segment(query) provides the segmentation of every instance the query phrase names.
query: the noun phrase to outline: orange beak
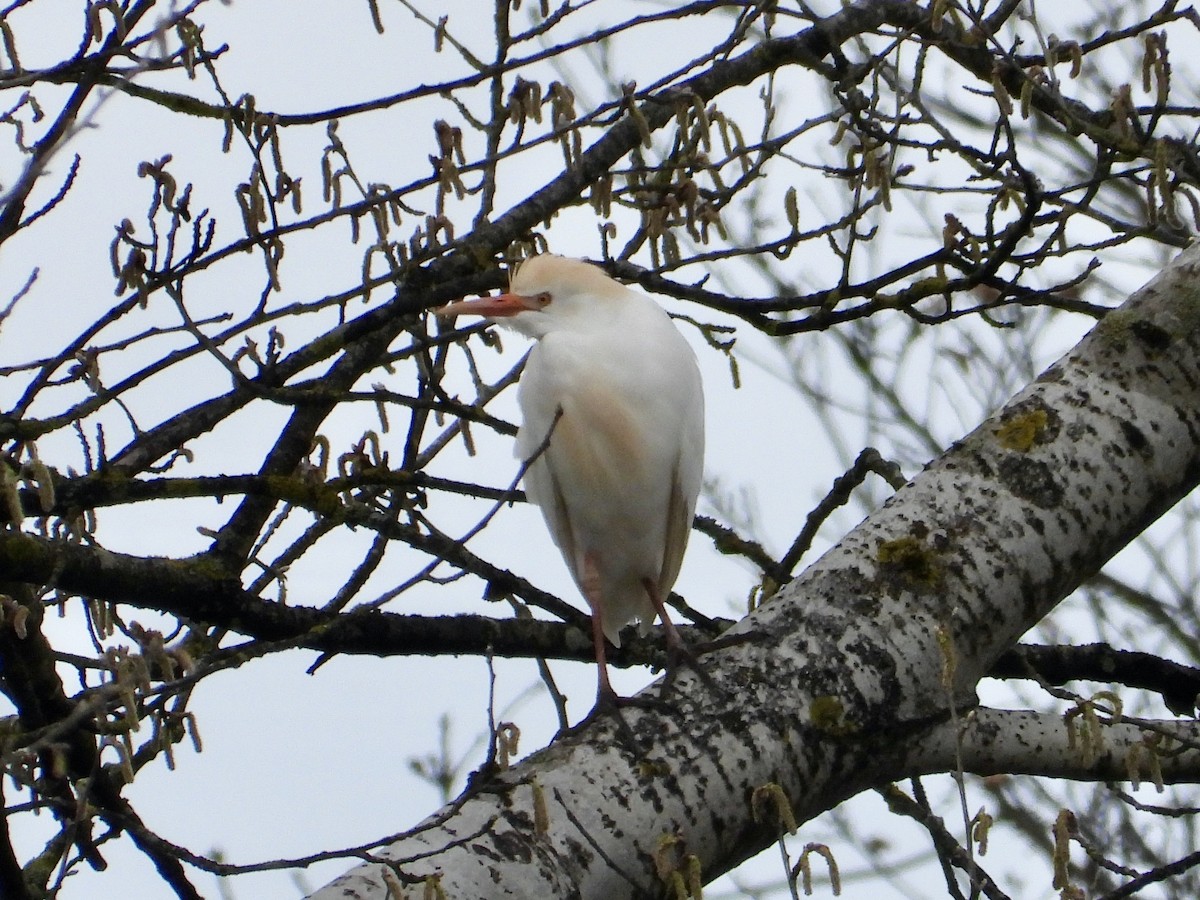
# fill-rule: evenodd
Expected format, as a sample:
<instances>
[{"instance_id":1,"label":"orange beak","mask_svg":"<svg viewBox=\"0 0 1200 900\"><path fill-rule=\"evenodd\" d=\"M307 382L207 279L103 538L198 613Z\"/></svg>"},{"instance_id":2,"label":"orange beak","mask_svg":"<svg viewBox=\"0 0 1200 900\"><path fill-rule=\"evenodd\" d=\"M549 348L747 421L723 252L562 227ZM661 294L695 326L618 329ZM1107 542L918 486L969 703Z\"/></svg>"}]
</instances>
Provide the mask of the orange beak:
<instances>
[{"instance_id":1,"label":"orange beak","mask_svg":"<svg viewBox=\"0 0 1200 900\"><path fill-rule=\"evenodd\" d=\"M431 310L435 315L452 318L461 314L472 314L492 318L512 316L537 307L534 299L511 293L505 293L492 297L483 297L476 299L455 301Z\"/></svg>"}]
</instances>

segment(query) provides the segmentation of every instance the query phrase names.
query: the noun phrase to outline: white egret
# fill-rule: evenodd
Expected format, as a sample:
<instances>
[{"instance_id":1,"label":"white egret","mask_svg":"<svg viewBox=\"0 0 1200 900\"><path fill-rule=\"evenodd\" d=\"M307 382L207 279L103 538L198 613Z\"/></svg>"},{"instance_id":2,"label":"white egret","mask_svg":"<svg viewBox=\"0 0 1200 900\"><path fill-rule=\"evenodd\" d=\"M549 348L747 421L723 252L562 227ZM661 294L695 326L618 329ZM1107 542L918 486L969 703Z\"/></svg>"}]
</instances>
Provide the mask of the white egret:
<instances>
[{"instance_id":1,"label":"white egret","mask_svg":"<svg viewBox=\"0 0 1200 900\"><path fill-rule=\"evenodd\" d=\"M516 455L529 466L523 477L528 498L540 508L552 536L591 611L601 702L617 698L607 674L604 637L620 647L620 629L635 617L646 634L656 615L662 620L672 655L685 650L663 604L680 571L701 484L704 440L704 408L701 378L695 355L663 309L646 295L623 286L591 263L546 254L529 258L517 268L506 294L451 303L435 311L440 315L479 314L536 340L517 390L523 421L516 440Z\"/></svg>"}]
</instances>

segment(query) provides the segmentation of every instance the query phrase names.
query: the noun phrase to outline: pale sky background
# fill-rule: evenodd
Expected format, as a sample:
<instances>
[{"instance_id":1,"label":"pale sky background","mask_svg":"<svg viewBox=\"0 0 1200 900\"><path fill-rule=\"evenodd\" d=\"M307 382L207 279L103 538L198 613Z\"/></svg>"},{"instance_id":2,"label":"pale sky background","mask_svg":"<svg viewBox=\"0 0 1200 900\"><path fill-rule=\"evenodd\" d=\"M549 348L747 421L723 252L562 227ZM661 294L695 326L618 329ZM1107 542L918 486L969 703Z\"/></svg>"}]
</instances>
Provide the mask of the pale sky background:
<instances>
[{"instance_id":1,"label":"pale sky background","mask_svg":"<svg viewBox=\"0 0 1200 900\"><path fill-rule=\"evenodd\" d=\"M437 790L410 774L409 760L437 751L440 717L451 716L450 746L466 772L482 761L488 685L487 665L480 658L337 658L308 676L315 653L297 650L260 659L204 680L191 703L204 742L202 754L178 744L174 772L157 763L140 773L127 795L151 827L170 841L243 864L355 845L413 826L441 805ZM66 150L84 156L78 182L57 213L5 245L0 261L0 300L13 295L35 265L41 267L36 287L0 331L0 361L49 352L114 302L107 244L122 217L143 223L150 183L137 177L137 162L172 154L171 172L196 184L192 209L211 207L218 217L217 247L236 238L241 227L230 192L249 168L244 145L222 155L220 125L184 118L127 97L96 92L83 127ZM218 68L229 94L254 93L258 108L290 113L322 109L448 77L465 69L450 53L433 54L431 33L399 5L381 2L388 30L381 38L372 27L365 1L240 0L201 9L206 45L232 44ZM812 410L777 377L784 367L776 348L746 328L739 329L742 389L734 391L726 363L685 327L703 362L709 427L706 473L751 498L759 532L778 553L788 546L810 508L844 469ZM450 116L447 104L430 100L426 119L371 115L343 120L339 130L362 176L398 186L428 172L434 118ZM208 545L195 528L221 525L234 505L193 502L101 512L101 537L111 550L180 556ZM581 601L533 508L504 508L471 549L579 606ZM336 226L289 245L279 303L313 298L352 286L363 250ZM738 615L755 580L747 565L715 553L708 538L696 533L676 590L709 616ZM78 44L78 2L38 0L11 16L24 66L32 69L56 61ZM105 846L109 872L70 879L61 900L124 896L155 900L168 895L148 861L125 841ZM280 413L256 407L237 426L194 443L196 473L253 471ZM496 662L498 715L521 726L523 754L545 745L556 725L543 691L508 709L538 678L533 661ZM206 359L133 395L137 415L146 424L228 384L228 375ZM193 313L245 307L258 299L262 265L250 256L215 268L192 288ZM621 47L617 75L642 81L694 55L708 25L673 26L673 41ZM516 473L510 442L478 431L478 455L471 459L458 447L436 466L437 473L506 485ZM284 155L290 169L303 174L307 215L320 208L319 162L324 128L287 129ZM395 611L508 613L508 608L480 603L480 583L468 578L441 588L422 587L419 603ZM1031 894L1011 884L1017 896L1048 896L1048 869L1013 839L992 844L994 874L1027 879ZM418 3L432 18L448 13L453 35L486 54L491 14L472 1ZM871 795L843 807L858 827L882 830L897 843L897 861L926 849ZM945 407L939 420L946 443L974 425L989 411L954 401L958 386L930 384L928 400ZM300 897L293 871L236 877L228 890L239 899ZM568 690L573 721L589 709L596 681L592 665L552 663L560 687ZM290 574L289 603L319 603L337 586L313 559ZM554 252L597 257L595 220L582 216L575 232L558 222L551 233ZM378 421L367 408L341 412L322 430L341 451ZM836 840L836 825L808 824L791 844L796 855L807 840L828 840L846 872L860 868L851 849ZM1040 369L1075 342L1087 324L1078 318L1039 338ZM812 81L797 71L781 88L787 105L816 114L824 107ZM778 851L771 849L737 875L752 885L780 878ZM61 433L38 443L46 461L79 460L75 436ZM75 609L63 620L46 620L51 642L65 650L82 637ZM452 533L466 531L479 515L479 506L441 507L439 524ZM874 880L847 882L842 897L881 900L902 895ZM409 574L398 552L363 595L372 598ZM313 890L353 865L344 859L312 866L300 877ZM935 865L907 876L913 897L944 889ZM497 207L518 199L549 170L526 166ZM48 831L24 818L18 825L19 853L34 852ZM613 671L616 689L630 694L650 680L648 671ZM1105 273L1126 289L1145 281L1146 270L1115 265ZM852 507L822 530L825 547L863 514ZM508 333L495 371L516 362L526 345ZM10 146L0 143L0 184L11 183L17 162ZM66 152L54 160L42 191L48 197L71 162ZM831 363L839 365L834 341L815 335L801 337ZM405 417L398 411L384 443L398 455ZM855 452L862 446L861 425L849 424L838 436ZM793 257L798 286L824 282ZM206 896L220 896L213 877L196 872L194 880ZM129 430L113 419L109 450L125 444ZM629 3L599 3L594 17L619 16ZM721 879L705 896L735 896L730 879ZM932 355L956 342L949 332L928 342ZM7 405L22 386L0 382L0 397ZM211 100L212 88L202 76L188 88ZM668 310L718 320L668 300ZM495 411L516 419L511 395ZM536 0L527 0L513 22L524 22ZM162 322L176 322L177 313L163 304ZM369 537L346 536L347 551ZM998 339L982 327L979 340ZM553 146L544 159L562 159ZM976 793L972 811L987 799Z\"/></svg>"}]
</instances>

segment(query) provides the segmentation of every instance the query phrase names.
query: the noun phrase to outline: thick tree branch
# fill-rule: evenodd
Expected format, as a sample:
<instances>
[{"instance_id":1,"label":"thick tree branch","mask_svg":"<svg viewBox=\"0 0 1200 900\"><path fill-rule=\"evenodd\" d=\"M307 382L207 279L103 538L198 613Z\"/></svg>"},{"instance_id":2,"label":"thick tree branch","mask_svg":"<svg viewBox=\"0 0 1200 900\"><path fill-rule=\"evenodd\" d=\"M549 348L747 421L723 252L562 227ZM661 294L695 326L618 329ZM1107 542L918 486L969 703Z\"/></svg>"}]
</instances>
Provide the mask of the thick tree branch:
<instances>
[{"instance_id":1,"label":"thick tree branch","mask_svg":"<svg viewBox=\"0 0 1200 900\"><path fill-rule=\"evenodd\" d=\"M805 820L863 789L908 775L910 750L971 706L975 682L1035 621L1196 484L1200 474L1200 330L1193 325L1200 298L1200 249L1191 249L1099 325L1075 350L922 473L807 571L728 634L752 640L707 655L705 681L684 673L675 679L667 711L637 709L626 712L624 729L604 717L469 792L384 852L409 878L437 874L447 895L480 896L498 882L514 893L616 897L652 896L659 890L654 849L663 834L680 834L711 878L774 840L773 830L754 821L747 799L757 787L776 783L792 802L797 820ZM319 898L386 896L375 865L363 865L314 895ZM622 858L621 872L604 860Z\"/></svg>"},{"instance_id":2,"label":"thick tree branch","mask_svg":"<svg viewBox=\"0 0 1200 900\"><path fill-rule=\"evenodd\" d=\"M1098 729L1078 715L1069 717L1026 710L975 708L957 721L946 721L912 743L906 769L915 774L954 771L961 757L963 772L984 776L1007 774L1065 778L1077 781L1127 781L1133 776L1150 783L1160 778L1163 783L1200 783L1200 723L1194 721L1112 721L1102 713L1096 720Z\"/></svg>"},{"instance_id":3,"label":"thick tree branch","mask_svg":"<svg viewBox=\"0 0 1200 900\"><path fill-rule=\"evenodd\" d=\"M1010 678L1034 677L1054 685L1079 680L1119 684L1152 691L1161 695L1168 709L1179 715L1192 715L1197 707L1197 699L1200 694L1200 670L1164 659L1149 653L1119 650L1104 643L1078 646L1061 645L1053 646L1020 645L1002 655L988 674L993 677Z\"/></svg>"}]
</instances>

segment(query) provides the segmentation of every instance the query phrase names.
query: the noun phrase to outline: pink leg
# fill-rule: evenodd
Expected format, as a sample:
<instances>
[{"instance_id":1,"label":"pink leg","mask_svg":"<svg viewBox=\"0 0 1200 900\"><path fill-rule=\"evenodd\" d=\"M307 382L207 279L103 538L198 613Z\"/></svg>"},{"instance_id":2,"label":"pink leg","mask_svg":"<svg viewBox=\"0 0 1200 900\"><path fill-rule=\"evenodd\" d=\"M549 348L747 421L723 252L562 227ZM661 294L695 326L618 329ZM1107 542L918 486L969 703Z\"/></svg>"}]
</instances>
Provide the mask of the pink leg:
<instances>
[{"instance_id":1,"label":"pink leg","mask_svg":"<svg viewBox=\"0 0 1200 900\"><path fill-rule=\"evenodd\" d=\"M685 643L670 618L657 586L650 578L643 578L642 583L664 627L667 645L667 655L668 661L666 675L662 687L662 697L668 691L674 679L677 663L681 660L692 668L704 683L711 688L716 687L711 678L703 669L695 656Z\"/></svg>"},{"instance_id":2,"label":"pink leg","mask_svg":"<svg viewBox=\"0 0 1200 900\"><path fill-rule=\"evenodd\" d=\"M664 627L669 648L678 649L684 646L682 639L669 616L663 600L657 587L650 578L643 578L642 583Z\"/></svg>"},{"instance_id":3,"label":"pink leg","mask_svg":"<svg viewBox=\"0 0 1200 900\"><path fill-rule=\"evenodd\" d=\"M591 611L593 640L595 657L598 668L598 700L616 699L617 695L610 682L607 670L605 647L605 636L603 630L600 581L595 559L591 553L584 556L581 574L581 591Z\"/></svg>"}]
</instances>

